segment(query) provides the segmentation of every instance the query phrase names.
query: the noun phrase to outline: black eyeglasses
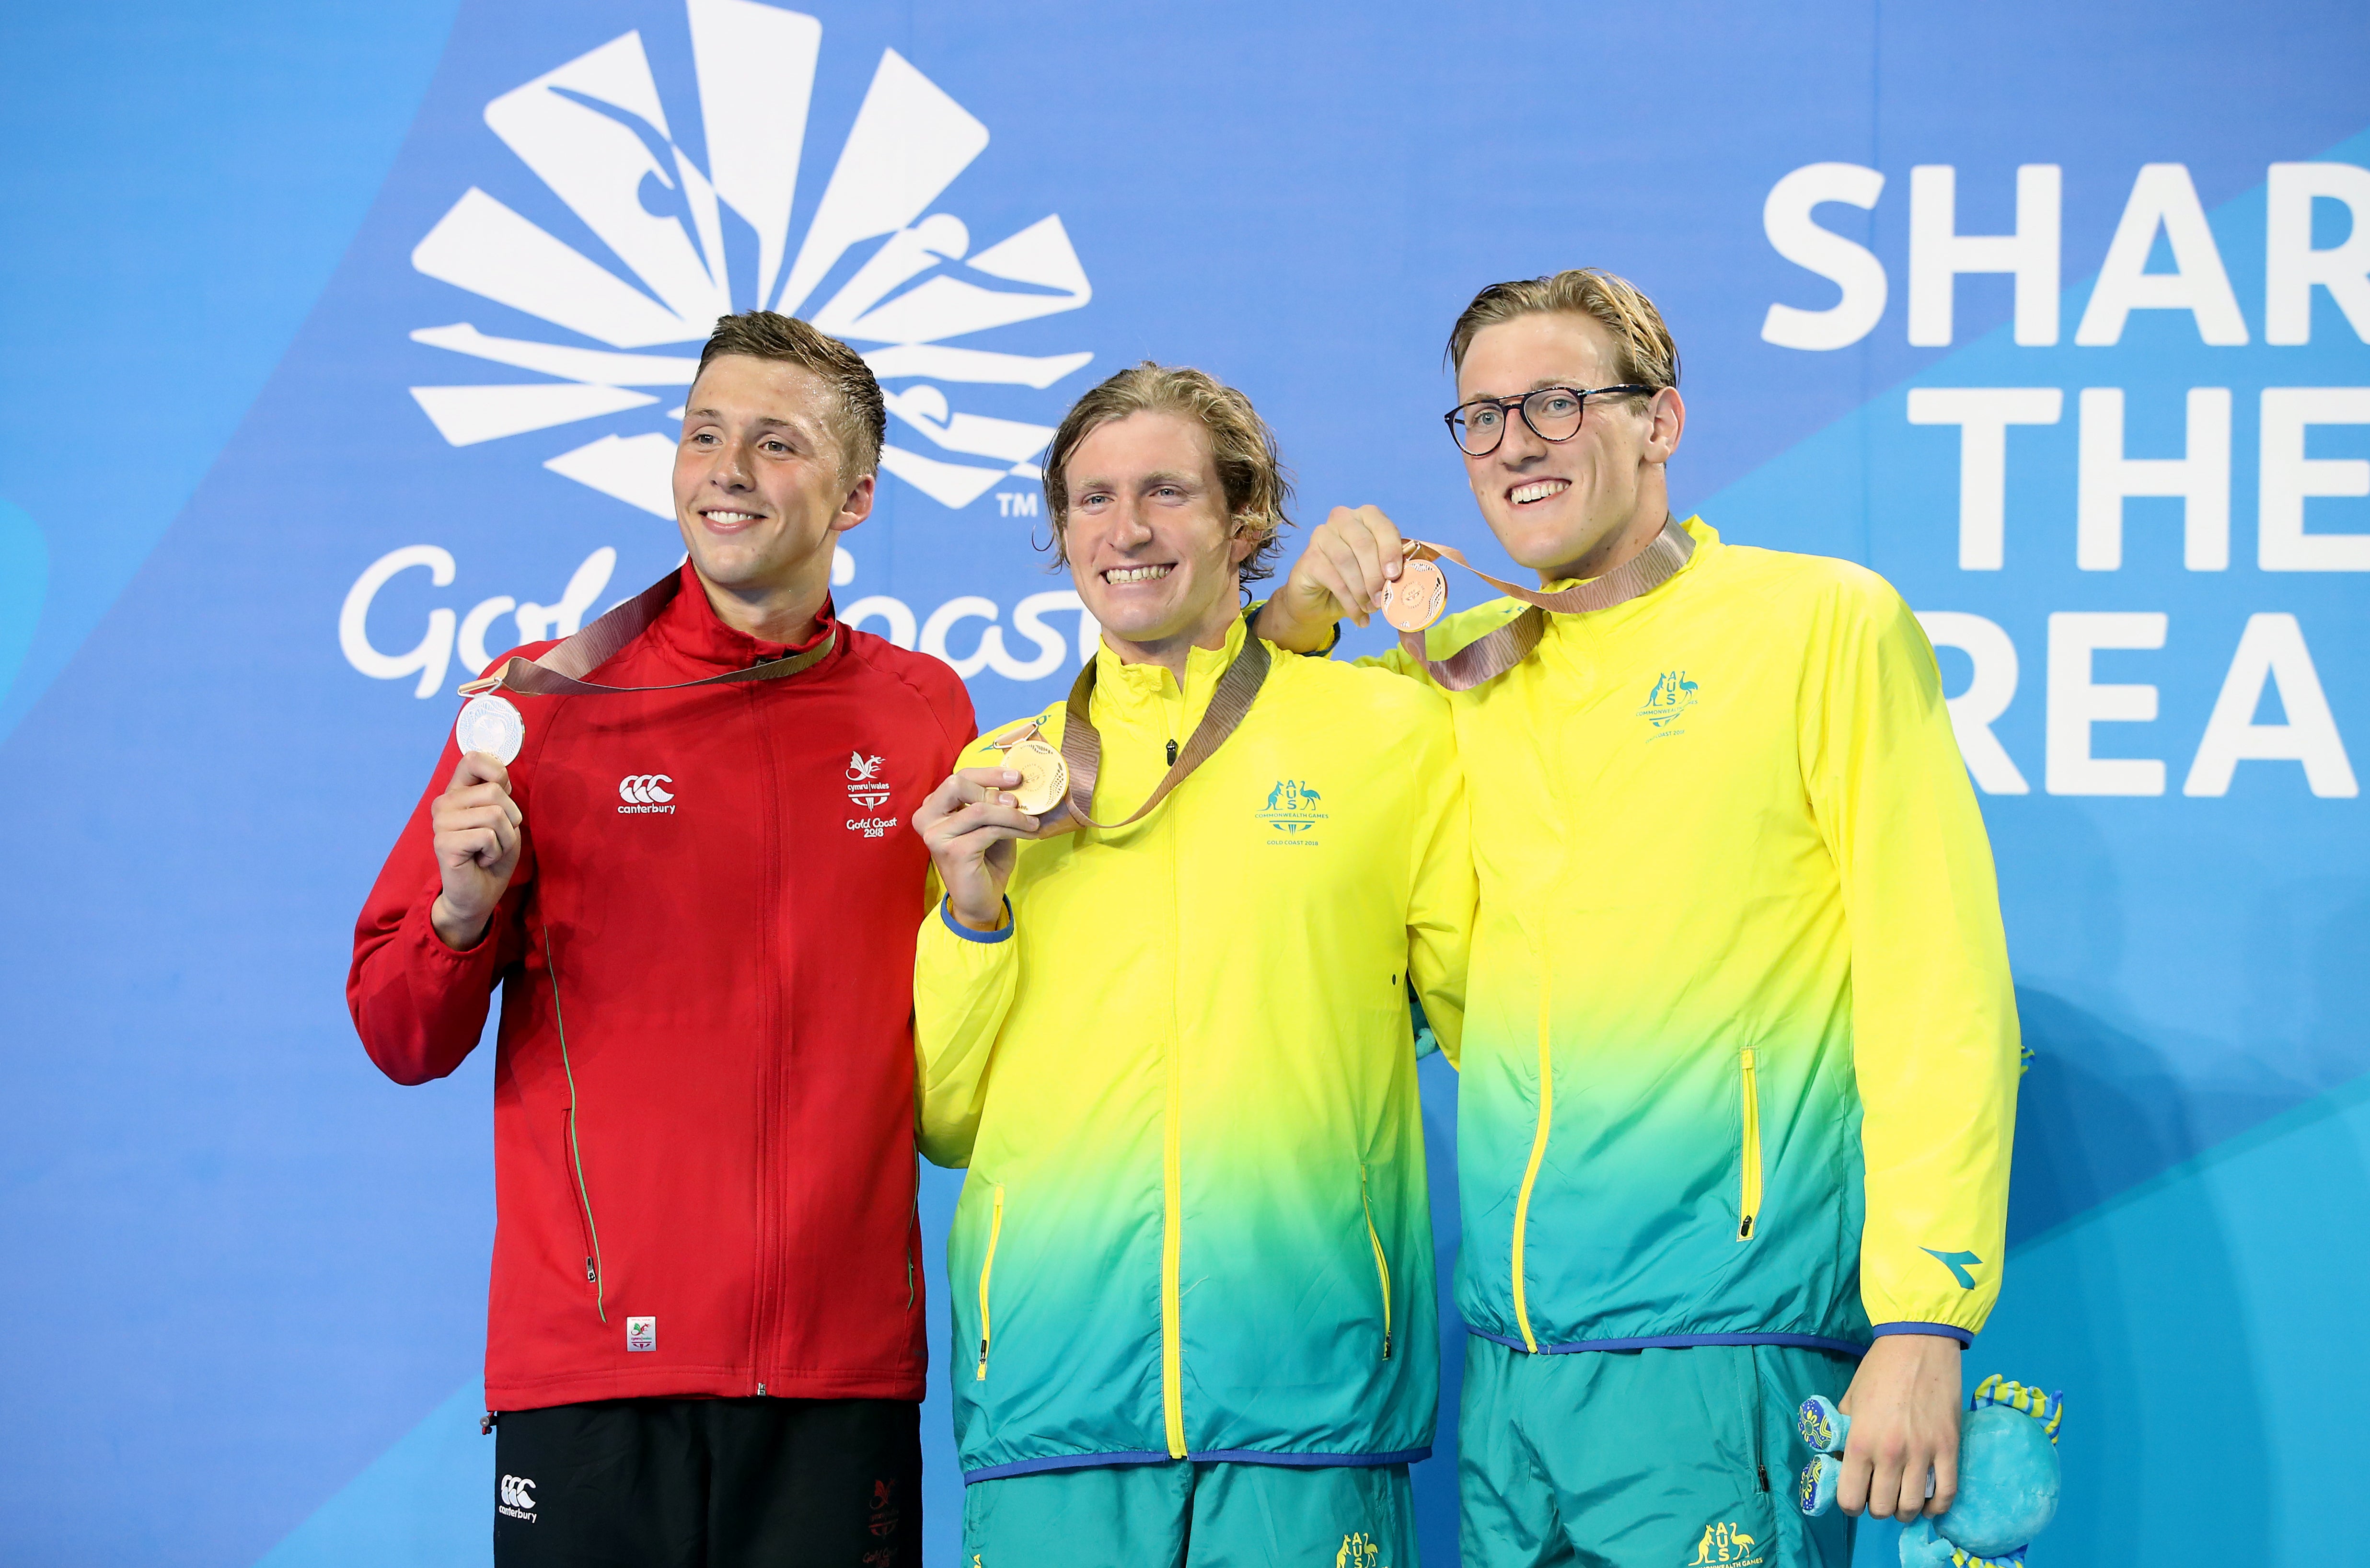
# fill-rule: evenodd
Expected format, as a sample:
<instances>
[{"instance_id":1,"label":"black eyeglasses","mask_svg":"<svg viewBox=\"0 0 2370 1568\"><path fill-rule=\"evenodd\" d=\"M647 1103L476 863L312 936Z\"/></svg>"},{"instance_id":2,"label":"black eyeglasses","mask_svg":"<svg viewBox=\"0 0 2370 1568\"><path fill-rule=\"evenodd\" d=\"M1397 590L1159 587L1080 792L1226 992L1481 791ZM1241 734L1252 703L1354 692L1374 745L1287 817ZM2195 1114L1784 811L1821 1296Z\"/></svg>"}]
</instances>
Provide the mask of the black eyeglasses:
<instances>
[{"instance_id":1,"label":"black eyeglasses","mask_svg":"<svg viewBox=\"0 0 2370 1568\"><path fill-rule=\"evenodd\" d=\"M1557 386L1537 389L1527 394L1467 402L1442 417L1460 449L1469 455L1483 456L1494 451L1502 441L1508 424L1507 410L1518 409L1524 423L1542 439L1554 444L1570 440L1581 429L1586 399L1596 395L1651 393L1655 388L1637 383L1593 388Z\"/></svg>"}]
</instances>

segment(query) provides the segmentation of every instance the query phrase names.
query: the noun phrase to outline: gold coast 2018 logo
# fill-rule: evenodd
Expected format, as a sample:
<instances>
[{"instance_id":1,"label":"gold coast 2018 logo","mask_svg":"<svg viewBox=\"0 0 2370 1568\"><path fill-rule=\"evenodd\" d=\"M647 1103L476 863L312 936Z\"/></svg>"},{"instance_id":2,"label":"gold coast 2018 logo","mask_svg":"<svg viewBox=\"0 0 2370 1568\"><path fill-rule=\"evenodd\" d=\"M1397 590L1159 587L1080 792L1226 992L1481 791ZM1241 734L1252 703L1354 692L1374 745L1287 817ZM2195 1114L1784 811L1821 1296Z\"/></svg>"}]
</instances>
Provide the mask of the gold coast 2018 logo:
<instances>
[{"instance_id":1,"label":"gold coast 2018 logo","mask_svg":"<svg viewBox=\"0 0 2370 1568\"><path fill-rule=\"evenodd\" d=\"M989 129L895 51L884 51L801 236L789 232L823 29L815 17L748 0L686 0L697 106L663 100L639 31L630 31L490 100L484 121L603 248L587 253L475 185L463 193L412 251L416 270L557 329L533 338L490 333L466 320L420 327L410 338L455 355L543 377L409 388L448 444L468 446L643 409L676 421L696 357L639 351L704 341L719 315L759 306L803 317L857 346L884 385L895 424L880 467L945 507L965 508L1008 476L1032 481L1052 427L959 410L948 386L997 385L1046 390L1093 358L1087 352L1028 356L953 341L1086 306L1092 291L1059 215L1050 214L978 250L963 219L933 206L989 144ZM671 521L674 432L650 429L544 446L543 467Z\"/></svg>"},{"instance_id":2,"label":"gold coast 2018 logo","mask_svg":"<svg viewBox=\"0 0 2370 1568\"><path fill-rule=\"evenodd\" d=\"M1706 1528L1694 1556L1685 1568L1757 1568L1766 1559L1759 1550L1756 1538L1744 1532L1732 1522L1718 1522Z\"/></svg>"}]
</instances>

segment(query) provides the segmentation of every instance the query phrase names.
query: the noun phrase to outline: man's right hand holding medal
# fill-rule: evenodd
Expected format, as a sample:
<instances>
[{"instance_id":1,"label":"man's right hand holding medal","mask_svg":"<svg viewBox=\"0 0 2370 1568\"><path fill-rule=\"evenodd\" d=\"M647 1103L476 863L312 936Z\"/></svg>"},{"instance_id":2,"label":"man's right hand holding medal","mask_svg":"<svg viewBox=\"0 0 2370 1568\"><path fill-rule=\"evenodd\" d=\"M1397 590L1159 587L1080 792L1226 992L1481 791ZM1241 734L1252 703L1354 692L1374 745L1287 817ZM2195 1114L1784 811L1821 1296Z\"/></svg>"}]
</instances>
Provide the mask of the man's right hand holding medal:
<instances>
[{"instance_id":1,"label":"man's right hand holding medal","mask_svg":"<svg viewBox=\"0 0 2370 1568\"><path fill-rule=\"evenodd\" d=\"M465 752L445 790L431 804L432 842L443 886L431 910L431 925L446 946L459 951L477 945L519 864L523 813L512 798L507 767L489 752Z\"/></svg>"},{"instance_id":2,"label":"man's right hand holding medal","mask_svg":"<svg viewBox=\"0 0 2370 1568\"><path fill-rule=\"evenodd\" d=\"M960 770L934 791L915 814L915 823L931 854L952 918L970 929L989 933L1006 925L1005 893L1016 860L1015 840L1045 836L1047 825L1060 823L1067 814L1066 802L1058 800L1041 816L1021 810L1014 791L1028 782L1022 771L1015 767L982 767Z\"/></svg>"}]
</instances>

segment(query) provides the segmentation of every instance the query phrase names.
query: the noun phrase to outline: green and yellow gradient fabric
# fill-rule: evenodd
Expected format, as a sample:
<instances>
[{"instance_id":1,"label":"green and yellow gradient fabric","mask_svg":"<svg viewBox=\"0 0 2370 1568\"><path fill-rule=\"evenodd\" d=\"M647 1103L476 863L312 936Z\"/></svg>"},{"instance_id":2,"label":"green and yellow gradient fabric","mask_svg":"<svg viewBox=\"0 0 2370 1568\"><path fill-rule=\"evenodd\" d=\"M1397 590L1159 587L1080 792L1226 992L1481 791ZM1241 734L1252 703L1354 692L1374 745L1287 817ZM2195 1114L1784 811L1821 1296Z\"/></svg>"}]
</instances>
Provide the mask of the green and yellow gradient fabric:
<instances>
[{"instance_id":1,"label":"green and yellow gradient fabric","mask_svg":"<svg viewBox=\"0 0 2370 1568\"><path fill-rule=\"evenodd\" d=\"M1847 561L1732 546L1694 518L1690 561L1658 590L1603 612L1552 616L1539 647L1513 671L1450 698L1470 809L1480 893L1461 1048L1459 1159L1464 1243L1456 1299L1471 1331L1527 1352L1757 1342L1857 1351L1877 1332L1947 1332L1964 1341L1982 1326L1998 1292L2019 1043L1989 843L1953 737L1931 648L1908 607L1882 579ZM1427 635L1438 660L1524 608L1502 599L1449 617ZM1422 681L1418 664L1396 649L1380 663Z\"/></svg>"},{"instance_id":2,"label":"green and yellow gradient fabric","mask_svg":"<svg viewBox=\"0 0 2370 1568\"><path fill-rule=\"evenodd\" d=\"M1430 1216L1408 997L1410 980L1443 1043L1457 1042L1476 882L1447 705L1438 695L1377 671L1274 652L1271 673L1240 729L1147 819L1116 832L1087 830L1018 846L1007 927L992 936L958 929L939 904L922 923L916 962L917 1108L924 1152L938 1164L970 1167L948 1246L955 1333L950 1363L959 1447L968 1482L1085 1465L1176 1460L1393 1465L1428 1452L1436 1418L1437 1339ZM1238 620L1223 649L1191 651L1184 678L1100 651L1090 712L1102 742L1093 815L1114 822L1142 803L1188 739L1246 633ZM1064 714L1057 704L1035 720L1057 745ZM981 743L961 766L995 766L998 755Z\"/></svg>"}]
</instances>

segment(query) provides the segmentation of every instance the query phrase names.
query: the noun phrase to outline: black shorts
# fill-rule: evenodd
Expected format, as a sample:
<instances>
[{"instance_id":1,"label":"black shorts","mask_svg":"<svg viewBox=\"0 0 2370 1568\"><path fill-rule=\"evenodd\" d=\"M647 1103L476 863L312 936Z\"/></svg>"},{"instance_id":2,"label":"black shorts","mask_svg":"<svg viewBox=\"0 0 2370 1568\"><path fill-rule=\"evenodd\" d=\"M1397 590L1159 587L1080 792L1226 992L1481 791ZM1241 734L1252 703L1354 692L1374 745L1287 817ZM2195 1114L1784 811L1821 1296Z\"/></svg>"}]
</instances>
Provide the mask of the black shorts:
<instances>
[{"instance_id":1,"label":"black shorts","mask_svg":"<svg viewBox=\"0 0 2370 1568\"><path fill-rule=\"evenodd\" d=\"M502 1413L497 1425L494 1559L500 1568L734 1568L761 1562L770 1568L919 1568L921 1554L919 1406L908 1401L761 1399L633 1399L580 1403Z\"/></svg>"}]
</instances>

